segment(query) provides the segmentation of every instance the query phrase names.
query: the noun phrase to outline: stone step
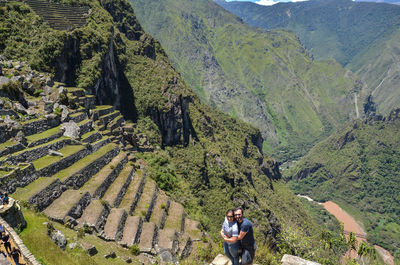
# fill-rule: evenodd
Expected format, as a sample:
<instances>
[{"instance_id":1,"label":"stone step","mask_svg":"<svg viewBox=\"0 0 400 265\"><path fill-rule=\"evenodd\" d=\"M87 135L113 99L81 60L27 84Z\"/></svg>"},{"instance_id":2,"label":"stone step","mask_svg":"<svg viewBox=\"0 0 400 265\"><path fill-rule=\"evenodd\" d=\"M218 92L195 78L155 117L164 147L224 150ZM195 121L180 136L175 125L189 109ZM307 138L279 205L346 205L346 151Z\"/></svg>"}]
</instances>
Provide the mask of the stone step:
<instances>
[{"instance_id":1,"label":"stone step","mask_svg":"<svg viewBox=\"0 0 400 265\"><path fill-rule=\"evenodd\" d=\"M99 124L105 125L109 123L109 122L113 120L120 115L120 112L117 110L113 112L100 117L99 118Z\"/></svg>"},{"instance_id":2,"label":"stone step","mask_svg":"<svg viewBox=\"0 0 400 265\"><path fill-rule=\"evenodd\" d=\"M200 241L203 235L203 234L200 228L201 227L200 222L193 220L189 218L185 218L184 221L184 228L185 234L188 234L194 242L195 241Z\"/></svg>"},{"instance_id":3,"label":"stone step","mask_svg":"<svg viewBox=\"0 0 400 265\"><path fill-rule=\"evenodd\" d=\"M134 211L137 204L139 200L145 184L146 180L146 179L142 171L138 169L137 171L136 169L135 175L128 188L119 206L119 207L124 209L130 214Z\"/></svg>"},{"instance_id":4,"label":"stone step","mask_svg":"<svg viewBox=\"0 0 400 265\"><path fill-rule=\"evenodd\" d=\"M85 96L85 90L83 88L69 87L65 87L68 93L72 94L73 96L80 97Z\"/></svg>"},{"instance_id":5,"label":"stone step","mask_svg":"<svg viewBox=\"0 0 400 265\"><path fill-rule=\"evenodd\" d=\"M1 159L0 164L4 163L8 163L13 165L17 165L19 163L28 163L36 160L48 154L48 152L50 149L55 151L61 149L66 145L72 143L71 139L66 137L61 137L40 145L20 151Z\"/></svg>"},{"instance_id":6,"label":"stone step","mask_svg":"<svg viewBox=\"0 0 400 265\"><path fill-rule=\"evenodd\" d=\"M75 123L79 123L83 121L84 120L88 119L87 114L84 112L77 112L73 114L70 114L69 116L70 120L74 121Z\"/></svg>"},{"instance_id":7,"label":"stone step","mask_svg":"<svg viewBox=\"0 0 400 265\"><path fill-rule=\"evenodd\" d=\"M66 216L70 216L75 219L78 219L82 214L84 209L89 205L91 198L89 193L83 193L78 190L67 190L49 206L42 212L47 215L51 220L63 223Z\"/></svg>"},{"instance_id":8,"label":"stone step","mask_svg":"<svg viewBox=\"0 0 400 265\"><path fill-rule=\"evenodd\" d=\"M115 157L105 166L87 182L85 184L81 189L81 191L89 192L93 198L102 198L108 188L114 181L117 177L127 162L127 155L123 152L121 152Z\"/></svg>"},{"instance_id":9,"label":"stone step","mask_svg":"<svg viewBox=\"0 0 400 265\"><path fill-rule=\"evenodd\" d=\"M98 232L102 231L106 222L108 216L111 210L109 205L100 200L96 199L91 201L91 202L86 208L83 212L82 216L77 220L78 222L78 226L77 224L76 229L86 226L92 229L97 232Z\"/></svg>"},{"instance_id":10,"label":"stone step","mask_svg":"<svg viewBox=\"0 0 400 265\"><path fill-rule=\"evenodd\" d=\"M176 202L172 201L171 200L170 206L168 211L168 215L165 222L164 229L174 229L178 232L184 232L184 209L182 205Z\"/></svg>"},{"instance_id":11,"label":"stone step","mask_svg":"<svg viewBox=\"0 0 400 265\"><path fill-rule=\"evenodd\" d=\"M157 187L154 181L150 179L147 179L145 186L144 186L142 194L132 215L140 216L145 220L143 221L148 222L153 211L154 206L157 196Z\"/></svg>"},{"instance_id":12,"label":"stone step","mask_svg":"<svg viewBox=\"0 0 400 265\"><path fill-rule=\"evenodd\" d=\"M105 145L109 144L111 141L109 137L102 137L101 139L93 143L91 143L91 147L93 151L94 152L95 152L99 149Z\"/></svg>"},{"instance_id":13,"label":"stone step","mask_svg":"<svg viewBox=\"0 0 400 265\"><path fill-rule=\"evenodd\" d=\"M84 157L90 154L92 152L83 145L67 145L57 151L63 155L62 157L49 155L44 156L37 160L33 161L33 164L38 173L39 176L43 177L47 177L55 174L61 170L65 169Z\"/></svg>"},{"instance_id":14,"label":"stone step","mask_svg":"<svg viewBox=\"0 0 400 265\"><path fill-rule=\"evenodd\" d=\"M25 149L25 146L18 142L13 139L10 139L0 144L0 157L9 155L22 150ZM1 128L0 128L1 131L3 129Z\"/></svg>"},{"instance_id":15,"label":"stone step","mask_svg":"<svg viewBox=\"0 0 400 265\"><path fill-rule=\"evenodd\" d=\"M168 249L172 253L176 253L176 252L178 248L178 234L175 229L160 229L162 230L158 230L158 246L164 249Z\"/></svg>"},{"instance_id":16,"label":"stone step","mask_svg":"<svg viewBox=\"0 0 400 265\"><path fill-rule=\"evenodd\" d=\"M90 120L87 119L82 121L77 124L79 126L80 130L80 136L81 136L93 130L93 122L94 121Z\"/></svg>"},{"instance_id":17,"label":"stone step","mask_svg":"<svg viewBox=\"0 0 400 265\"><path fill-rule=\"evenodd\" d=\"M113 106L107 105L101 105L97 106L95 107L97 108L90 110L90 115L92 119L93 120L95 121L99 119L99 117L106 115L114 111L115 110Z\"/></svg>"},{"instance_id":18,"label":"stone step","mask_svg":"<svg viewBox=\"0 0 400 265\"><path fill-rule=\"evenodd\" d=\"M61 121L60 122L60 117L59 117L55 115L48 115L48 116L44 118L40 118L23 122L21 122L22 130L26 137L27 136L28 136L41 133L52 128L59 126Z\"/></svg>"},{"instance_id":19,"label":"stone step","mask_svg":"<svg viewBox=\"0 0 400 265\"><path fill-rule=\"evenodd\" d=\"M192 253L193 247L193 242L188 234L184 234L179 237L179 246L177 252L177 257L181 259L185 259L186 258Z\"/></svg>"},{"instance_id":20,"label":"stone step","mask_svg":"<svg viewBox=\"0 0 400 265\"><path fill-rule=\"evenodd\" d=\"M55 139L59 138L63 135L63 131L61 130L61 126L58 126L51 129L50 129L38 134L34 134L26 137L28 143L28 147L32 147L40 145L51 141Z\"/></svg>"},{"instance_id":21,"label":"stone step","mask_svg":"<svg viewBox=\"0 0 400 265\"><path fill-rule=\"evenodd\" d=\"M64 169L57 173L57 177L66 185L75 189L78 189L84 185L91 177L97 173L115 157L119 154L119 149L113 144L108 144L95 152L89 155L78 161L69 167Z\"/></svg>"},{"instance_id":22,"label":"stone step","mask_svg":"<svg viewBox=\"0 0 400 265\"><path fill-rule=\"evenodd\" d=\"M125 247L129 247L139 242L140 235L142 230L142 226L143 222L141 218L137 216L128 216L126 220L121 241L118 242Z\"/></svg>"},{"instance_id":23,"label":"stone step","mask_svg":"<svg viewBox=\"0 0 400 265\"><path fill-rule=\"evenodd\" d=\"M108 217L103 231L100 235L101 238L107 241L120 241L122 238L124 228L126 220L128 216L127 212L123 209L117 208L112 208Z\"/></svg>"},{"instance_id":24,"label":"stone step","mask_svg":"<svg viewBox=\"0 0 400 265\"><path fill-rule=\"evenodd\" d=\"M151 216L149 221L155 223L161 230L164 226L166 217L167 217L167 213L169 206L170 202L168 197L163 191L159 190L156 202L153 208L153 212Z\"/></svg>"},{"instance_id":25,"label":"stone step","mask_svg":"<svg viewBox=\"0 0 400 265\"><path fill-rule=\"evenodd\" d=\"M125 194L130 184L134 177L135 171L133 166L131 165L125 165L125 166L116 179L111 185L103 197L103 199L109 203L112 207L117 207L120 205L121 201Z\"/></svg>"},{"instance_id":26,"label":"stone step","mask_svg":"<svg viewBox=\"0 0 400 265\"><path fill-rule=\"evenodd\" d=\"M158 228L157 228L156 224L155 224L151 222L143 222L142 228L141 232L138 246L139 246L141 252L150 253L155 244L157 240L157 232Z\"/></svg>"},{"instance_id":27,"label":"stone step","mask_svg":"<svg viewBox=\"0 0 400 265\"><path fill-rule=\"evenodd\" d=\"M124 119L122 115L119 116L114 119L114 120L109 123L108 122L107 129L109 129L111 131L113 131L121 127L125 120Z\"/></svg>"},{"instance_id":28,"label":"stone step","mask_svg":"<svg viewBox=\"0 0 400 265\"><path fill-rule=\"evenodd\" d=\"M93 130L81 136L81 138L82 142L87 143L93 143L97 141L101 140L102 136L98 131L94 130Z\"/></svg>"}]
</instances>

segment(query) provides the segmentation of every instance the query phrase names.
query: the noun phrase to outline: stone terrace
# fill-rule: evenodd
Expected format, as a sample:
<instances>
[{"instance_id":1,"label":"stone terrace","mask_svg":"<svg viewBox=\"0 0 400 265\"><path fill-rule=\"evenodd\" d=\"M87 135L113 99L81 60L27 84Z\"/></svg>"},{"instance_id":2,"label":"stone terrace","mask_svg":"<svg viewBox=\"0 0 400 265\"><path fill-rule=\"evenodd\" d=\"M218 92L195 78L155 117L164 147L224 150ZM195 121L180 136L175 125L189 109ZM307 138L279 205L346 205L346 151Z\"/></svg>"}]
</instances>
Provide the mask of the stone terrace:
<instances>
[{"instance_id":1,"label":"stone terrace","mask_svg":"<svg viewBox=\"0 0 400 265\"><path fill-rule=\"evenodd\" d=\"M123 138L123 128L128 128L120 112L111 106L94 106L83 100L67 108L68 115L61 122L60 117L54 114L50 117L55 122L48 122L49 115L46 119L39 109L35 118L28 118L23 121L15 117L8 117L15 128L28 128L26 136L20 133L20 138L12 137L0 144L0 186L11 194L15 199L27 201L35 205L53 221L67 224L76 230L83 229L96 234L104 240L117 242L123 247L129 247L135 244L139 247L141 252L154 255L159 251L169 251L176 259L189 254L193 241L200 240L202 233L199 228L199 223L188 218L182 205L170 199L163 191L159 189L154 181L146 176L146 169L137 165L135 155L131 151L133 146ZM67 88L70 97L82 98L87 97L81 89ZM69 129L62 128L67 122L71 128L73 137L68 134ZM0 119L0 126L5 122ZM41 126L45 120L46 127ZM91 105L91 109L84 108Z\"/></svg>"}]
</instances>

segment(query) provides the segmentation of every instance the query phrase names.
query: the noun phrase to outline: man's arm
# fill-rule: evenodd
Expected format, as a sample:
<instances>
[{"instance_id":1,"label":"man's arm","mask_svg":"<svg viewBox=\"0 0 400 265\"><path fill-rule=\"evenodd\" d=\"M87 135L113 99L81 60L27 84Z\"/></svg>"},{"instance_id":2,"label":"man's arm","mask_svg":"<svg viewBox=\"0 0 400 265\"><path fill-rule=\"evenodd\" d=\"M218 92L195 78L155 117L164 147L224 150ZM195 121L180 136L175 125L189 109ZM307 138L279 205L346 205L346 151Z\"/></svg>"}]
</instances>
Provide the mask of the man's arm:
<instances>
[{"instance_id":1,"label":"man's arm","mask_svg":"<svg viewBox=\"0 0 400 265\"><path fill-rule=\"evenodd\" d=\"M238 237L237 236L237 240L242 240L245 236L247 233L248 232L240 231L240 233Z\"/></svg>"},{"instance_id":2,"label":"man's arm","mask_svg":"<svg viewBox=\"0 0 400 265\"><path fill-rule=\"evenodd\" d=\"M224 237L225 242L230 243L235 243L238 239L238 237L231 237L229 238L225 236Z\"/></svg>"}]
</instances>

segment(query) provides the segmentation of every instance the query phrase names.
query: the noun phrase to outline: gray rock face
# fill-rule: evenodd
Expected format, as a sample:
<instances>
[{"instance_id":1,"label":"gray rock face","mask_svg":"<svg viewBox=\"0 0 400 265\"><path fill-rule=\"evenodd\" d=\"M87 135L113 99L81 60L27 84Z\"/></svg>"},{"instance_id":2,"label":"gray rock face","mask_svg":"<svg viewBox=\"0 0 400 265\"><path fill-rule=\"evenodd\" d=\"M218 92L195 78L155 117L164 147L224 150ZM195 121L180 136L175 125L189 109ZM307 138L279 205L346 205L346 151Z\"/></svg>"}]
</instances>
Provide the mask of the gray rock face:
<instances>
[{"instance_id":1,"label":"gray rock face","mask_svg":"<svg viewBox=\"0 0 400 265\"><path fill-rule=\"evenodd\" d=\"M19 103L14 103L14 107L16 111L22 114L26 114L27 112L26 108Z\"/></svg>"},{"instance_id":2,"label":"gray rock face","mask_svg":"<svg viewBox=\"0 0 400 265\"><path fill-rule=\"evenodd\" d=\"M303 259L296 256L289 255L285 254L282 259L282 265L321 265L321 264L314 262L306 260Z\"/></svg>"},{"instance_id":3,"label":"gray rock face","mask_svg":"<svg viewBox=\"0 0 400 265\"><path fill-rule=\"evenodd\" d=\"M49 235L51 239L55 242L57 246L61 248L63 250L65 250L67 244L67 240L65 236L61 231L55 229L51 231L50 235Z\"/></svg>"},{"instance_id":4,"label":"gray rock face","mask_svg":"<svg viewBox=\"0 0 400 265\"><path fill-rule=\"evenodd\" d=\"M26 146L27 145L27 141L23 132L21 131L19 131L16 136L15 138L17 141L17 142L21 143L21 144Z\"/></svg>"},{"instance_id":5,"label":"gray rock face","mask_svg":"<svg viewBox=\"0 0 400 265\"><path fill-rule=\"evenodd\" d=\"M80 133L80 129L78 125L75 122L71 121L67 122L69 123L63 123L61 127L62 130L64 130L64 134L62 135L75 139L79 138Z\"/></svg>"}]
</instances>

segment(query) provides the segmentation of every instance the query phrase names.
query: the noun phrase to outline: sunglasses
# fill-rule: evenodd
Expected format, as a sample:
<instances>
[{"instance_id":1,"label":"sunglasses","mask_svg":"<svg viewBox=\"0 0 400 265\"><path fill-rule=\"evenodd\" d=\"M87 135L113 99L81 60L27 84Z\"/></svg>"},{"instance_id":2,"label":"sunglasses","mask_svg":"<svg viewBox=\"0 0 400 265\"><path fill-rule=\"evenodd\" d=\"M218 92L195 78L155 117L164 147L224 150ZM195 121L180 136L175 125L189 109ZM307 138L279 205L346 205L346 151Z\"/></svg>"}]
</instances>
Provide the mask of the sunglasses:
<instances>
[{"instance_id":1,"label":"sunglasses","mask_svg":"<svg viewBox=\"0 0 400 265\"><path fill-rule=\"evenodd\" d=\"M227 218L233 218L235 216L227 216Z\"/></svg>"}]
</instances>

